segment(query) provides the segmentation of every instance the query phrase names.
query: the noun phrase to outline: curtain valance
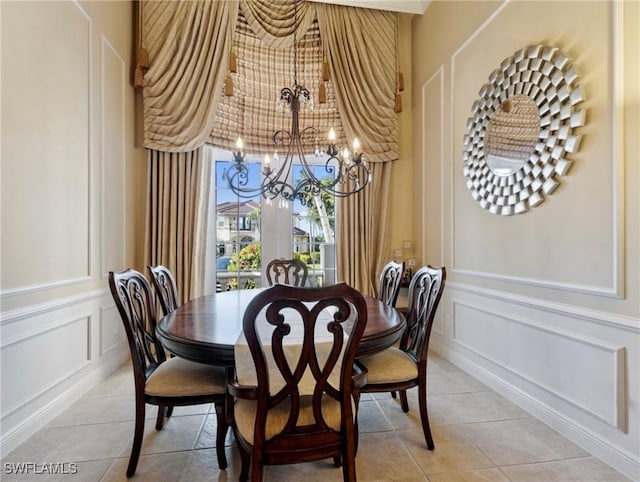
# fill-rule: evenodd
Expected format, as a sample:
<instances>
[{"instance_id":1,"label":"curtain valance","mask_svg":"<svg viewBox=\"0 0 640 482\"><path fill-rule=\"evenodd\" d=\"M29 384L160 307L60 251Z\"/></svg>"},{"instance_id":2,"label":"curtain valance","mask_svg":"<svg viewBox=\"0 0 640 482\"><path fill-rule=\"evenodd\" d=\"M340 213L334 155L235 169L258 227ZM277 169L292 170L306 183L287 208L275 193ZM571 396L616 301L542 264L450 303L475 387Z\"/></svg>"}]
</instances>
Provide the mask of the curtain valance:
<instances>
[{"instance_id":1,"label":"curtain valance","mask_svg":"<svg viewBox=\"0 0 640 482\"><path fill-rule=\"evenodd\" d=\"M295 1L230 0L223 1L161 2L143 1L143 42L149 52L150 66L144 77L145 147L171 152L192 150L206 142L225 149L232 149L238 135L242 136L249 152L269 152L273 147L272 136L276 129L289 128L289 118L275 109L280 89L293 84L293 37ZM324 133L334 126L341 142L358 136L370 162L398 159L398 117L395 111L396 77L396 13L382 11L298 1L298 82L310 90L315 101L314 111L301 113L301 124L314 126ZM230 73L228 56L232 50L237 61L237 73ZM330 82L323 81L323 63L326 59L330 66ZM233 95L222 96L225 79L233 84ZM318 103L320 88L326 93L326 103Z\"/></svg>"},{"instance_id":2,"label":"curtain valance","mask_svg":"<svg viewBox=\"0 0 640 482\"><path fill-rule=\"evenodd\" d=\"M229 53L237 20L238 0L209 2L151 1L142 2L143 45L148 49L149 67L144 76L144 131L145 147L166 152L186 152L202 146L209 136L213 125L215 112L224 83Z\"/></svg>"}]
</instances>

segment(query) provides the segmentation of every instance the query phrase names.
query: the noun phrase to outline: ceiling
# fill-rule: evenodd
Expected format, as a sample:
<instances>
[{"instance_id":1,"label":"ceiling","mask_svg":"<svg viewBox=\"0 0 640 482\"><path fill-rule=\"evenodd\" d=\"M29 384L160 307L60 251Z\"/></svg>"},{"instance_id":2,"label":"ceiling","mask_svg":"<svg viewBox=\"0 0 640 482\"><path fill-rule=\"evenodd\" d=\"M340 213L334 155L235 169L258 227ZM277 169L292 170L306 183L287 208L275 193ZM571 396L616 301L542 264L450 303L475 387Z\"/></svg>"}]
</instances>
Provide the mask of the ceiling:
<instances>
[{"instance_id":1,"label":"ceiling","mask_svg":"<svg viewBox=\"0 0 640 482\"><path fill-rule=\"evenodd\" d=\"M391 11L414 14L423 14L430 0L311 0L314 1L324 3L330 3L349 6L377 9Z\"/></svg>"}]
</instances>

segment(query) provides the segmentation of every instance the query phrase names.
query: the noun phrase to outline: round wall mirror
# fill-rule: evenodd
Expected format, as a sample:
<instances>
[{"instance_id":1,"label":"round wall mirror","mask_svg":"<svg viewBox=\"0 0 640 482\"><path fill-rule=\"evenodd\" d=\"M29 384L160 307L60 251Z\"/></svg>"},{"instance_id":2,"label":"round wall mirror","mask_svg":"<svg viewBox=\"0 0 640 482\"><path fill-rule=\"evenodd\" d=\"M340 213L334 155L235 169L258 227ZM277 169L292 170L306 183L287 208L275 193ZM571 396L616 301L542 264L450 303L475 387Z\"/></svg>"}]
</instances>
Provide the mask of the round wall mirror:
<instances>
[{"instance_id":1,"label":"round wall mirror","mask_svg":"<svg viewBox=\"0 0 640 482\"><path fill-rule=\"evenodd\" d=\"M472 117L467 120L463 157L466 184L473 197L485 209L494 214L510 215L523 213L538 205L559 186L559 178L568 172L573 161L567 155L577 152L582 137L572 132L585 124L585 111L577 107L584 100L578 81L578 74L567 56L553 46L537 45L521 49L506 59L489 75L489 81L479 90L479 98L472 104Z\"/></svg>"}]
</instances>

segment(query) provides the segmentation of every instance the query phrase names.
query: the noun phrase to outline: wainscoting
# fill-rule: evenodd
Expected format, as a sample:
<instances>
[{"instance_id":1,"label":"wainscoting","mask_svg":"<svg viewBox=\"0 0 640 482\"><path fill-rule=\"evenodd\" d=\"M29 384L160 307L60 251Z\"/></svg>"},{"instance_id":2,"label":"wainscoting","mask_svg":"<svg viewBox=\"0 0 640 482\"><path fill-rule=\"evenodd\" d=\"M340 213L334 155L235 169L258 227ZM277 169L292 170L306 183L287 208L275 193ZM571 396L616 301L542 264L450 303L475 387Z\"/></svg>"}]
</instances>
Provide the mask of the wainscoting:
<instances>
[{"instance_id":1,"label":"wainscoting","mask_svg":"<svg viewBox=\"0 0 640 482\"><path fill-rule=\"evenodd\" d=\"M9 452L58 415L95 385L108 376L129 357L129 353L121 321L110 294L103 289L76 296L3 313L0 322L0 349L2 360L1 420L2 430L2 453Z\"/></svg>"}]
</instances>

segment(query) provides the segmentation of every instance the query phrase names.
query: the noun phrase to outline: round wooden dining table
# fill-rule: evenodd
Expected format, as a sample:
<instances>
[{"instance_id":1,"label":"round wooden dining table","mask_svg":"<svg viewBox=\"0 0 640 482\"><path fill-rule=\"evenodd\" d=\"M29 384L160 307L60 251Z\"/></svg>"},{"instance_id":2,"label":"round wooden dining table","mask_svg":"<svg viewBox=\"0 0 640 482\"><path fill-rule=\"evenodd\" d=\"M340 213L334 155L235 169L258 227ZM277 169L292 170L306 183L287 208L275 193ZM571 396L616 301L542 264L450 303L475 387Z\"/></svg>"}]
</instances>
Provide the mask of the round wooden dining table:
<instances>
[{"instance_id":1,"label":"round wooden dining table","mask_svg":"<svg viewBox=\"0 0 640 482\"><path fill-rule=\"evenodd\" d=\"M254 289L228 291L196 298L181 306L160 320L156 330L157 336L166 349L178 356L198 362L222 366L234 366L234 346L242 331L242 322L245 309L255 295L266 288ZM376 298L363 294L367 307L367 323L357 351L358 358L374 354L394 344L401 337L405 324L405 317L397 309L385 305Z\"/></svg>"}]
</instances>

